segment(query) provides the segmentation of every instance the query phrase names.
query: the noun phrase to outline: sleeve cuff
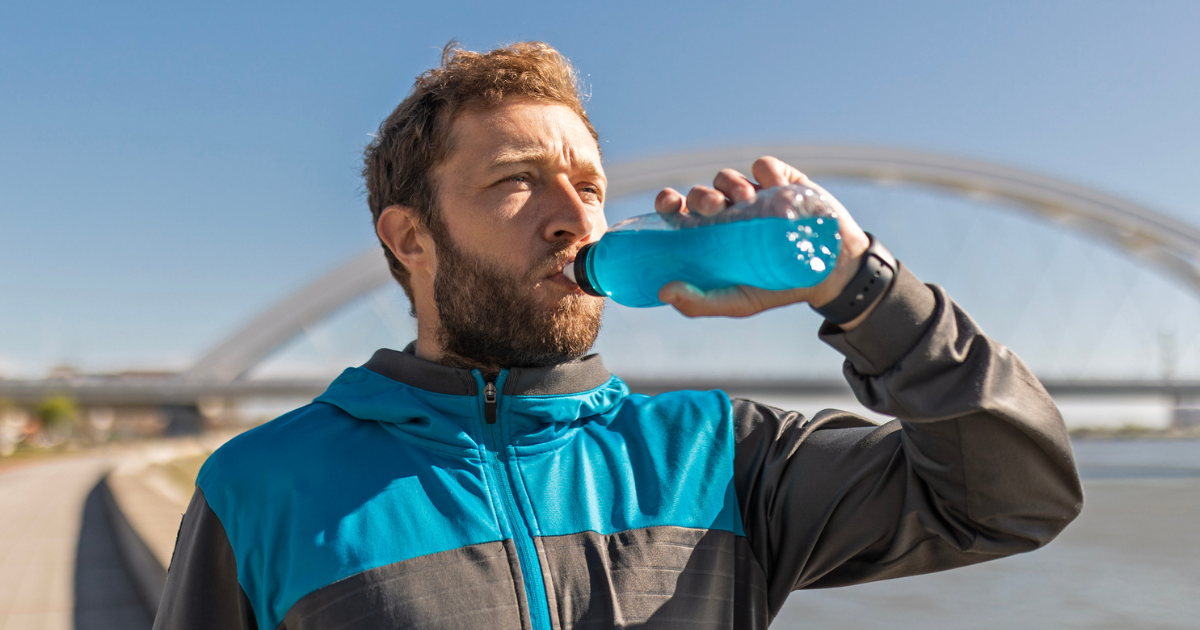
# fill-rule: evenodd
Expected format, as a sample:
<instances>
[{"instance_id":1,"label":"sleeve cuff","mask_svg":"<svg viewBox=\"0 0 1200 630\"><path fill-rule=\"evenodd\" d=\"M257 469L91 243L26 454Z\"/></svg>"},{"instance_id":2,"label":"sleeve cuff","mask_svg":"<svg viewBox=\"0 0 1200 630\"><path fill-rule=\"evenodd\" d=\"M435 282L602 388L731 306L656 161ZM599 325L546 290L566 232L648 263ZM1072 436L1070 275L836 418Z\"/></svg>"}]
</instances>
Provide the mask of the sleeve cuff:
<instances>
[{"instance_id":1,"label":"sleeve cuff","mask_svg":"<svg viewBox=\"0 0 1200 630\"><path fill-rule=\"evenodd\" d=\"M893 282L869 316L858 326L848 332L826 321L819 330L819 338L846 356L858 373L866 375L881 374L895 365L921 338L932 321L938 305L935 292L919 281L902 263L898 263L898 270Z\"/></svg>"}]
</instances>

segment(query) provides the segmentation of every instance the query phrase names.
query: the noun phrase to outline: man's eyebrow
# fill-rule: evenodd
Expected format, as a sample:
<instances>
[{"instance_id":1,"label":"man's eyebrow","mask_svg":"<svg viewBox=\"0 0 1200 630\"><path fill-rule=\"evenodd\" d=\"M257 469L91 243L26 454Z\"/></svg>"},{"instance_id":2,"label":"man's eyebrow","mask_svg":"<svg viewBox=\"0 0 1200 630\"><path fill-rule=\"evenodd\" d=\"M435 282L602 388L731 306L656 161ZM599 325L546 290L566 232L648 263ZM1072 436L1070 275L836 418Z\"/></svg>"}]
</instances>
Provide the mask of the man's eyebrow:
<instances>
[{"instance_id":1,"label":"man's eyebrow","mask_svg":"<svg viewBox=\"0 0 1200 630\"><path fill-rule=\"evenodd\" d=\"M518 164L548 162L553 159L546 150L540 147L530 147L528 148L505 149L495 154L491 159L487 169L492 170ZM583 172L589 177L603 180L606 184L607 180L601 168L590 160L582 159L577 162L577 168Z\"/></svg>"},{"instance_id":2,"label":"man's eyebrow","mask_svg":"<svg viewBox=\"0 0 1200 630\"><path fill-rule=\"evenodd\" d=\"M491 159L488 168L491 169L499 168L516 164L541 162L547 160L546 150L538 147L528 147L530 148L512 149L507 149L497 153Z\"/></svg>"},{"instance_id":3,"label":"man's eyebrow","mask_svg":"<svg viewBox=\"0 0 1200 630\"><path fill-rule=\"evenodd\" d=\"M603 183L605 188L607 188L607 179L600 167L589 160L584 160L579 165L579 169L585 173L588 178L598 180L598 183Z\"/></svg>"}]
</instances>

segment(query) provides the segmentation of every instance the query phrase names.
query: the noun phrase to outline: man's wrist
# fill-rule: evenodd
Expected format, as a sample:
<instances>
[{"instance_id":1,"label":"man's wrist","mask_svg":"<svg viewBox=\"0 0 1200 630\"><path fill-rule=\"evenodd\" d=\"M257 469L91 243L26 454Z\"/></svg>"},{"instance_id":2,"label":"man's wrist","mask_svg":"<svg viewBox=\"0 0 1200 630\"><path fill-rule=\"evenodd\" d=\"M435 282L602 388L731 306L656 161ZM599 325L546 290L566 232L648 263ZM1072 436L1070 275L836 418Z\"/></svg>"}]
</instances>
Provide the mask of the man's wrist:
<instances>
[{"instance_id":1,"label":"man's wrist","mask_svg":"<svg viewBox=\"0 0 1200 630\"><path fill-rule=\"evenodd\" d=\"M864 231L854 235L844 235L833 270L823 282L809 289L803 300L815 309L825 306L843 292L858 270L864 255L870 244L870 239Z\"/></svg>"},{"instance_id":2,"label":"man's wrist","mask_svg":"<svg viewBox=\"0 0 1200 630\"><path fill-rule=\"evenodd\" d=\"M876 299L866 310L852 320L836 325L839 328L844 332L848 332L853 330L866 321L875 310L882 300L883 299Z\"/></svg>"},{"instance_id":3,"label":"man's wrist","mask_svg":"<svg viewBox=\"0 0 1200 630\"><path fill-rule=\"evenodd\" d=\"M896 278L880 300L873 307L871 313L852 330L825 322L818 333L820 338L846 356L860 374L878 374L890 368L915 345L932 322L940 303L937 293L918 279L901 264Z\"/></svg>"},{"instance_id":4,"label":"man's wrist","mask_svg":"<svg viewBox=\"0 0 1200 630\"><path fill-rule=\"evenodd\" d=\"M867 232L868 246L859 259L855 272L838 295L826 303L819 305L810 304L814 310L825 318L831 324L840 326L846 331L865 319L894 280L898 266L892 253L876 239Z\"/></svg>"}]
</instances>

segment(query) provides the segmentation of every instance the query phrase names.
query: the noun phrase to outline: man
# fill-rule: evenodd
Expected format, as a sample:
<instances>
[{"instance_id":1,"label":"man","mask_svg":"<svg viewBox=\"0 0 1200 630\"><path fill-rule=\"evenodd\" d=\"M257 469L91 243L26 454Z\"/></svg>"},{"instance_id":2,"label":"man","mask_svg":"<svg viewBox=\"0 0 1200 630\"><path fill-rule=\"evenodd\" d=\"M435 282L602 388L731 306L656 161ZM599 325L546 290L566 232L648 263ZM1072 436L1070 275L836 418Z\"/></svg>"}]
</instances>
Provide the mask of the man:
<instances>
[{"instance_id":1,"label":"man","mask_svg":"<svg viewBox=\"0 0 1200 630\"><path fill-rule=\"evenodd\" d=\"M441 66L424 74L367 148L365 174L373 218L393 273L412 301L418 339L404 351L380 350L365 366L346 370L315 402L234 439L209 459L182 525L156 627L163 628L752 628L766 627L795 588L837 586L953 568L1036 548L1050 540L1080 511L1082 498L1067 435L1055 406L1019 358L984 335L941 289L921 284L837 207L843 249L834 272L815 288L776 292L740 287L705 293L678 282L663 287L660 297L688 316L744 316L805 301L829 316L819 335L846 356L845 375L863 404L899 419L879 427L847 412L825 410L812 419L713 391L635 396L588 351L598 333L602 304L565 278L561 271L581 247L602 237L606 181L595 134L580 103L570 66L556 51L536 42L479 54L448 48ZM754 163L752 180L730 169L685 196L665 189L655 201L659 212L715 213L765 187L810 180L769 156Z\"/></svg>"}]
</instances>

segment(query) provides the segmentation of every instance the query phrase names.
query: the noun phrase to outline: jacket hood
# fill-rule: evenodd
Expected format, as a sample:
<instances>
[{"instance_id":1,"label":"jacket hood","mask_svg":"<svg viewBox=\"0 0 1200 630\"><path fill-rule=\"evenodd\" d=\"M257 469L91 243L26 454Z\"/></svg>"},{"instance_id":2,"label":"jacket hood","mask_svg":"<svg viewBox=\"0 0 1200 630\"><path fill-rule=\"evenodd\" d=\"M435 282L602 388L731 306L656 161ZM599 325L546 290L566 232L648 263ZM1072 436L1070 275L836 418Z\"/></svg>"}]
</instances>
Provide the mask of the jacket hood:
<instances>
[{"instance_id":1,"label":"jacket hood","mask_svg":"<svg viewBox=\"0 0 1200 630\"><path fill-rule=\"evenodd\" d=\"M482 419L484 380L478 371L453 368L416 357L411 344L404 352L381 348L363 367L347 368L316 401L333 405L359 419L404 426L406 432L424 433L438 441L460 442L446 434L446 421L456 424L454 433L473 435L475 424ZM543 434L536 441L552 438L558 431L547 425L561 425L585 421L614 409L629 392L628 387L605 368L599 355L595 354L545 368L514 368L502 371L494 382L500 393L499 408L510 433Z\"/></svg>"}]
</instances>

